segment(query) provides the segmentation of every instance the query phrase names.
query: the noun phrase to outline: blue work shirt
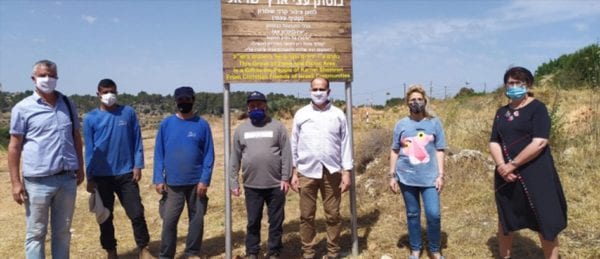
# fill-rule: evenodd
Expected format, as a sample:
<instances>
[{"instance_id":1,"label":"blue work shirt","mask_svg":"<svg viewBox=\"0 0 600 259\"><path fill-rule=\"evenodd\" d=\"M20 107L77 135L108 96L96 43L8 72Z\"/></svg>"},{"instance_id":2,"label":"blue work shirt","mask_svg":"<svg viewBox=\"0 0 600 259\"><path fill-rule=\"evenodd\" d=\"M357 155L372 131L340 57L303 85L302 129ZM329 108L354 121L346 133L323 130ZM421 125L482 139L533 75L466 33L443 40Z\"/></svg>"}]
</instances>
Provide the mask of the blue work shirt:
<instances>
[{"instance_id":1,"label":"blue work shirt","mask_svg":"<svg viewBox=\"0 0 600 259\"><path fill-rule=\"evenodd\" d=\"M185 120L180 118L175 115L171 115L161 122L156 138L154 156L154 163L153 184L161 184L165 183L171 186L177 186L194 185L199 183L203 183L208 186L210 184L214 162L214 151L212 135L210 127L207 121L197 116Z\"/></svg>"},{"instance_id":2,"label":"blue work shirt","mask_svg":"<svg viewBox=\"0 0 600 259\"><path fill-rule=\"evenodd\" d=\"M446 142L444 133L441 122L438 118L434 117L430 118L425 118L419 121L412 120L408 116L397 122L394 131L392 145L392 149L399 150L399 154L396 164L396 175L400 182L409 186L428 187L435 186L435 180L438 175L437 151L446 149Z\"/></svg>"},{"instance_id":3,"label":"blue work shirt","mask_svg":"<svg viewBox=\"0 0 600 259\"><path fill-rule=\"evenodd\" d=\"M43 100L35 91L31 96L26 97L14 106L11 113L10 134L23 137L22 152L21 151L22 166L21 170L24 177L38 177L49 176L60 172L64 170L79 170L79 164L74 144L72 125L75 130L79 130L80 126L75 105L70 101L73 121L75 125L72 124L67 105L64 101L61 92L55 92L57 96L56 103L54 107L48 105Z\"/></svg>"},{"instance_id":4,"label":"blue work shirt","mask_svg":"<svg viewBox=\"0 0 600 259\"><path fill-rule=\"evenodd\" d=\"M96 176L113 176L126 174L132 172L134 168L144 168L144 162L143 143L140 126L135 111L132 107L120 105L111 110L104 111L96 108L85 115L83 127L85 150L86 173L89 180Z\"/></svg>"}]
</instances>

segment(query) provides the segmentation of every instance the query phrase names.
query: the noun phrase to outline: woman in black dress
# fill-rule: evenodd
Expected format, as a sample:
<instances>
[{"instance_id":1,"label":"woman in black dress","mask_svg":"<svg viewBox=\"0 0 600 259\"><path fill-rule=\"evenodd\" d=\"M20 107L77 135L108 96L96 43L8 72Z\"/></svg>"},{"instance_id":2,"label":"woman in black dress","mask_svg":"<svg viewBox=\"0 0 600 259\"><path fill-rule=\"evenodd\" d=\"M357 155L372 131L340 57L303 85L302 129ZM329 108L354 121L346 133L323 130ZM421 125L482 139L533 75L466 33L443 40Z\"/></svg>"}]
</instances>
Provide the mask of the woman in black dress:
<instances>
[{"instance_id":1,"label":"woman in black dress","mask_svg":"<svg viewBox=\"0 0 600 259\"><path fill-rule=\"evenodd\" d=\"M559 178L555 168L548 143L551 125L551 121L546 108L543 103L535 99L528 89L532 87L534 79L530 71L521 67L512 67L504 74L504 82L506 95L510 100L509 104L498 109L495 116L489 145L492 156L496 164L495 185L495 196L499 220L498 233L500 258L511 258L512 232L520 229L527 228L538 232L545 258L559 258L557 234L567 227L567 206Z\"/></svg>"}]
</instances>

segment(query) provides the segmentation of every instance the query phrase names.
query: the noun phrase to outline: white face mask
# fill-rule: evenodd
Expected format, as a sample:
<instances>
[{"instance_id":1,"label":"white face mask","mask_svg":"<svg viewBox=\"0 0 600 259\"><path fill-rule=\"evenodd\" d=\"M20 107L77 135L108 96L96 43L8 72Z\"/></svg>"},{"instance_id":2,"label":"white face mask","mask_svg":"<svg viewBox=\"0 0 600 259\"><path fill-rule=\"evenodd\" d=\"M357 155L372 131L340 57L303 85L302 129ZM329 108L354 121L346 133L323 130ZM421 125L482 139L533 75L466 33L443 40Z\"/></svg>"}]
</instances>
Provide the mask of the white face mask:
<instances>
[{"instance_id":1,"label":"white face mask","mask_svg":"<svg viewBox=\"0 0 600 259\"><path fill-rule=\"evenodd\" d=\"M107 106L109 107L113 106L116 102L117 101L117 97L116 94L112 93L107 93L102 95L101 96L101 102Z\"/></svg>"},{"instance_id":2,"label":"white face mask","mask_svg":"<svg viewBox=\"0 0 600 259\"><path fill-rule=\"evenodd\" d=\"M311 91L311 98L313 103L317 105L321 105L327 101L328 100L328 96L327 91Z\"/></svg>"},{"instance_id":3,"label":"white face mask","mask_svg":"<svg viewBox=\"0 0 600 259\"><path fill-rule=\"evenodd\" d=\"M35 77L36 81L36 85L37 89L44 93L48 94L51 93L55 90L57 82L57 79L47 76L45 77Z\"/></svg>"}]
</instances>

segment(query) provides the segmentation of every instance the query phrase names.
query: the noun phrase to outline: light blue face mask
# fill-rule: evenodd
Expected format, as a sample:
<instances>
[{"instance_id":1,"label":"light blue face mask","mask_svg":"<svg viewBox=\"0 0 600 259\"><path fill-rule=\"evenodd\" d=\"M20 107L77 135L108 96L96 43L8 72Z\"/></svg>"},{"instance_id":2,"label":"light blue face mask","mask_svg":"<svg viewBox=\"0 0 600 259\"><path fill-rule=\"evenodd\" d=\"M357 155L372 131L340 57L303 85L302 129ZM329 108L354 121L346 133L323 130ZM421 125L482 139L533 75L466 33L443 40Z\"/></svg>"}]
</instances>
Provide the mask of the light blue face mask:
<instances>
[{"instance_id":1,"label":"light blue face mask","mask_svg":"<svg viewBox=\"0 0 600 259\"><path fill-rule=\"evenodd\" d=\"M505 94L508 98L514 101L517 100L524 98L527 93L527 87L524 85L520 85L522 86L511 86L506 89L506 93Z\"/></svg>"}]
</instances>

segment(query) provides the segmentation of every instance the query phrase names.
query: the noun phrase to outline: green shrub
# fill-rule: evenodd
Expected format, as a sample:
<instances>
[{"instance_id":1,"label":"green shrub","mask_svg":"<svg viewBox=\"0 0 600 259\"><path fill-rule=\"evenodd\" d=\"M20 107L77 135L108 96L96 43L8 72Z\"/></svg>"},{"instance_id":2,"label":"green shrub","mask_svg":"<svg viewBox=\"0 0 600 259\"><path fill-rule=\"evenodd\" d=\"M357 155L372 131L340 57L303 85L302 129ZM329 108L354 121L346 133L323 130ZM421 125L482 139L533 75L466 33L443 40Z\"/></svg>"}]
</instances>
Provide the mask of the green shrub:
<instances>
[{"instance_id":1,"label":"green shrub","mask_svg":"<svg viewBox=\"0 0 600 259\"><path fill-rule=\"evenodd\" d=\"M5 150L7 149L10 138L9 129L7 128L0 128L0 150Z\"/></svg>"}]
</instances>

